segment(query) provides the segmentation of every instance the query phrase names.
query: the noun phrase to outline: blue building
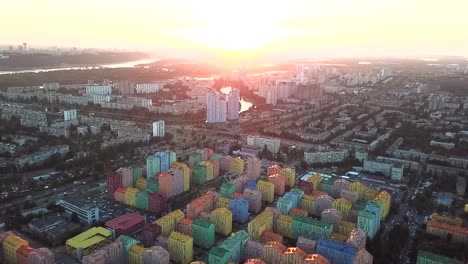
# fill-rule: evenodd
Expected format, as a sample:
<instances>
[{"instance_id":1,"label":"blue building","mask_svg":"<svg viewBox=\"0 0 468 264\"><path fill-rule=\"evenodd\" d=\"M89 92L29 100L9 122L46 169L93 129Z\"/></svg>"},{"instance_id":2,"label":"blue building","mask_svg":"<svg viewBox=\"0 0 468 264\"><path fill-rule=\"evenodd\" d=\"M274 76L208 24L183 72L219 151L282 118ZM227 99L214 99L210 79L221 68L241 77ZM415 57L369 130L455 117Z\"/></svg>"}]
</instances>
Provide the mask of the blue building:
<instances>
[{"instance_id":1,"label":"blue building","mask_svg":"<svg viewBox=\"0 0 468 264\"><path fill-rule=\"evenodd\" d=\"M159 158L160 164L160 171L158 172L167 172L170 168L170 153L166 151L162 152L156 152L154 156L158 158Z\"/></svg>"},{"instance_id":2,"label":"blue building","mask_svg":"<svg viewBox=\"0 0 468 264\"><path fill-rule=\"evenodd\" d=\"M293 207L293 201L290 199L284 197L280 197L277 202L276 208L277 207L278 211L279 210L281 214L288 215L290 211Z\"/></svg>"},{"instance_id":3,"label":"blue building","mask_svg":"<svg viewBox=\"0 0 468 264\"><path fill-rule=\"evenodd\" d=\"M357 253L357 249L349 245L344 244L330 240L320 239L317 244L316 249L316 253L321 255L328 259L330 263L349 264L353 264Z\"/></svg>"},{"instance_id":4,"label":"blue building","mask_svg":"<svg viewBox=\"0 0 468 264\"><path fill-rule=\"evenodd\" d=\"M292 201L292 207L294 208L298 208L300 205L301 198L300 197L298 194L290 192L288 192L284 194L283 197L288 199Z\"/></svg>"},{"instance_id":5,"label":"blue building","mask_svg":"<svg viewBox=\"0 0 468 264\"><path fill-rule=\"evenodd\" d=\"M381 212L381 204L373 201L369 201L363 210L359 211L358 218L357 226L366 232L367 236L372 239L375 237L380 228Z\"/></svg>"},{"instance_id":6,"label":"blue building","mask_svg":"<svg viewBox=\"0 0 468 264\"><path fill-rule=\"evenodd\" d=\"M247 181L245 185L245 188L248 188L253 190L257 190L257 183L254 181Z\"/></svg>"},{"instance_id":7,"label":"blue building","mask_svg":"<svg viewBox=\"0 0 468 264\"><path fill-rule=\"evenodd\" d=\"M243 223L247 223L249 220L249 204L247 200L243 198L230 199L228 208L232 213L233 217L233 221L236 222L243 224Z\"/></svg>"},{"instance_id":8,"label":"blue building","mask_svg":"<svg viewBox=\"0 0 468 264\"><path fill-rule=\"evenodd\" d=\"M304 194L304 191L300 189L296 188L292 188L290 191L290 192L299 196L299 201L303 198ZM298 206L300 206L299 204Z\"/></svg>"}]
</instances>

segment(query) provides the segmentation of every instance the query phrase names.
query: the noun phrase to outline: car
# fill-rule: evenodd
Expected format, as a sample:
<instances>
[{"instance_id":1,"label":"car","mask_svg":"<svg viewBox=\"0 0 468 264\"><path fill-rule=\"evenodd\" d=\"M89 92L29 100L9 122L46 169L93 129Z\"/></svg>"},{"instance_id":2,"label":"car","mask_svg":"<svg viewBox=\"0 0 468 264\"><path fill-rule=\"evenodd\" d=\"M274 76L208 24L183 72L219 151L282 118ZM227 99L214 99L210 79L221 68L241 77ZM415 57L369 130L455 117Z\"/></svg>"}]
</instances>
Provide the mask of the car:
<instances>
[{"instance_id":1,"label":"car","mask_svg":"<svg viewBox=\"0 0 468 264\"><path fill-rule=\"evenodd\" d=\"M63 195L67 196L69 194L67 192L63 192Z\"/></svg>"},{"instance_id":2,"label":"car","mask_svg":"<svg viewBox=\"0 0 468 264\"><path fill-rule=\"evenodd\" d=\"M44 189L48 189L49 187L50 186L45 186Z\"/></svg>"}]
</instances>

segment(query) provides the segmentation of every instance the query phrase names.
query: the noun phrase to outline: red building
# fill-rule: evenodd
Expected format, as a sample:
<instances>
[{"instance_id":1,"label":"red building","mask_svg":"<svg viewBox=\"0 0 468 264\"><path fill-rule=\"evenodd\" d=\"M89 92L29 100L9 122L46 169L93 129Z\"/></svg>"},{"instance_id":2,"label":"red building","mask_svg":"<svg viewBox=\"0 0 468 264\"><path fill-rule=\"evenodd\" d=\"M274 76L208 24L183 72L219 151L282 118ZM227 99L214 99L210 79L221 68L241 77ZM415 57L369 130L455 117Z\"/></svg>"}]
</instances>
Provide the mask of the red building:
<instances>
[{"instance_id":1,"label":"red building","mask_svg":"<svg viewBox=\"0 0 468 264\"><path fill-rule=\"evenodd\" d=\"M311 195L313 191L313 187L314 187L312 182L305 181L301 180L298 185L298 188L303 191L304 191L304 194L309 195Z\"/></svg>"},{"instance_id":2,"label":"red building","mask_svg":"<svg viewBox=\"0 0 468 264\"><path fill-rule=\"evenodd\" d=\"M192 220L187 218L182 218L179 222L177 226L177 232L190 236L192 236Z\"/></svg>"},{"instance_id":3,"label":"red building","mask_svg":"<svg viewBox=\"0 0 468 264\"><path fill-rule=\"evenodd\" d=\"M29 255L34 249L28 246L21 246L16 252L16 258L17 264L28 264L28 261Z\"/></svg>"},{"instance_id":4,"label":"red building","mask_svg":"<svg viewBox=\"0 0 468 264\"><path fill-rule=\"evenodd\" d=\"M113 233L115 239L121 235L127 235L129 236L138 232L141 231L145 223L145 217L141 215L134 213L130 213L128 214L122 215L106 222L105 226L110 229Z\"/></svg>"},{"instance_id":5,"label":"red building","mask_svg":"<svg viewBox=\"0 0 468 264\"><path fill-rule=\"evenodd\" d=\"M147 223L143 226L142 237L142 243L146 249L147 248L153 246L155 241L157 237L161 235L162 231L160 226L154 223Z\"/></svg>"},{"instance_id":6,"label":"red building","mask_svg":"<svg viewBox=\"0 0 468 264\"><path fill-rule=\"evenodd\" d=\"M160 193L167 199L168 199L173 196L172 191L172 175L166 172L162 172L157 174L157 178L159 183L159 193Z\"/></svg>"},{"instance_id":7,"label":"red building","mask_svg":"<svg viewBox=\"0 0 468 264\"><path fill-rule=\"evenodd\" d=\"M114 199L114 193L117 188L122 187L122 176L114 172L112 172L107 174L107 194L110 199Z\"/></svg>"},{"instance_id":8,"label":"red building","mask_svg":"<svg viewBox=\"0 0 468 264\"><path fill-rule=\"evenodd\" d=\"M167 207L167 202L165 198L162 194L158 193L153 193L148 196L148 207L149 211L153 213L160 214L165 211L166 211Z\"/></svg>"}]
</instances>

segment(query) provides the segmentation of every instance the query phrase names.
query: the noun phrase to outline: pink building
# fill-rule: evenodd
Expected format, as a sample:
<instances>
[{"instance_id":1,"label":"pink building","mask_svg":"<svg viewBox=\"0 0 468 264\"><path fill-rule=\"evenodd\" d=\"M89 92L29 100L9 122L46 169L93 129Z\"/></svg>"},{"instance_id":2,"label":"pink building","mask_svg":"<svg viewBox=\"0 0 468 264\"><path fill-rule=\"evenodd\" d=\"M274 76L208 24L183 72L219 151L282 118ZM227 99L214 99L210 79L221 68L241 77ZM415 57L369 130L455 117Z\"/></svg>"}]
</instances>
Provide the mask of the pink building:
<instances>
[{"instance_id":1,"label":"pink building","mask_svg":"<svg viewBox=\"0 0 468 264\"><path fill-rule=\"evenodd\" d=\"M209 160L209 159L214 152L211 148L204 148L201 153L202 155L202 160L205 161Z\"/></svg>"},{"instance_id":2,"label":"pink building","mask_svg":"<svg viewBox=\"0 0 468 264\"><path fill-rule=\"evenodd\" d=\"M276 165L272 165L267 168L267 176L273 175L275 174L279 174L282 168L278 165L274 164Z\"/></svg>"},{"instance_id":3,"label":"pink building","mask_svg":"<svg viewBox=\"0 0 468 264\"><path fill-rule=\"evenodd\" d=\"M184 170L181 168L171 168L168 172L171 176L172 174L172 195L174 196L183 192L184 190Z\"/></svg>"},{"instance_id":4,"label":"pink building","mask_svg":"<svg viewBox=\"0 0 468 264\"><path fill-rule=\"evenodd\" d=\"M247 200L249 204L249 211L258 214L262 209L262 195L260 191L256 190L251 190L253 189L245 188L243 194L243 198Z\"/></svg>"},{"instance_id":5,"label":"pink building","mask_svg":"<svg viewBox=\"0 0 468 264\"><path fill-rule=\"evenodd\" d=\"M143 226L142 237L142 243L145 247L149 247L153 245L157 237L161 235L161 227L158 225L154 223L147 223Z\"/></svg>"},{"instance_id":6,"label":"pink building","mask_svg":"<svg viewBox=\"0 0 468 264\"><path fill-rule=\"evenodd\" d=\"M144 252L143 253L143 264L169 264L170 262L170 256L168 251L162 247L160 246L153 246L149 248L145 248Z\"/></svg>"},{"instance_id":7,"label":"pink building","mask_svg":"<svg viewBox=\"0 0 468 264\"><path fill-rule=\"evenodd\" d=\"M167 199L168 199L173 196L172 191L172 177L169 173L165 172L161 172L157 174L157 176L159 183L159 193L160 193Z\"/></svg>"},{"instance_id":8,"label":"pink building","mask_svg":"<svg viewBox=\"0 0 468 264\"><path fill-rule=\"evenodd\" d=\"M54 264L55 262L54 254L47 248L38 248L33 251L29 254L28 263L29 264Z\"/></svg>"},{"instance_id":9,"label":"pink building","mask_svg":"<svg viewBox=\"0 0 468 264\"><path fill-rule=\"evenodd\" d=\"M248 180L247 176L246 175L242 175L242 176L235 178L229 182L235 186L235 192L242 193L244 189L245 184Z\"/></svg>"},{"instance_id":10,"label":"pink building","mask_svg":"<svg viewBox=\"0 0 468 264\"><path fill-rule=\"evenodd\" d=\"M117 174L121 175L122 181L122 187L126 188L131 187L133 187L133 175L132 171L129 168L125 167L121 167L123 168L119 168L116 172Z\"/></svg>"},{"instance_id":11,"label":"pink building","mask_svg":"<svg viewBox=\"0 0 468 264\"><path fill-rule=\"evenodd\" d=\"M220 171L224 171L225 172L229 170L231 161L233 158L231 156L225 155L219 159L219 165Z\"/></svg>"},{"instance_id":12,"label":"pink building","mask_svg":"<svg viewBox=\"0 0 468 264\"><path fill-rule=\"evenodd\" d=\"M249 180L257 181L260 176L261 172L261 161L257 158L254 157L249 159L248 158L247 163L246 174Z\"/></svg>"},{"instance_id":13,"label":"pink building","mask_svg":"<svg viewBox=\"0 0 468 264\"><path fill-rule=\"evenodd\" d=\"M284 194L285 190L285 178L282 176L278 174L273 174L268 176L268 181L272 182L275 186L275 194L279 196L281 196Z\"/></svg>"}]
</instances>

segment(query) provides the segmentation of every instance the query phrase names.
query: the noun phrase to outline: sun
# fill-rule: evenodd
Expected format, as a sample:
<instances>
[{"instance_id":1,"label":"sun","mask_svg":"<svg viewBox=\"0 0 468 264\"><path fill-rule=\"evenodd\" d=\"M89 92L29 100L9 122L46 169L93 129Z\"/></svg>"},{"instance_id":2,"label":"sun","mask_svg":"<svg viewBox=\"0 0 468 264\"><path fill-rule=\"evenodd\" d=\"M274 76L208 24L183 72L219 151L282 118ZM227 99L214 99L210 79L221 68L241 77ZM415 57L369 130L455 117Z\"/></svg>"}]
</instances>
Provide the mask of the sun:
<instances>
[{"instance_id":1,"label":"sun","mask_svg":"<svg viewBox=\"0 0 468 264\"><path fill-rule=\"evenodd\" d=\"M230 51L240 51L255 50L264 48L273 42L279 37L276 33L278 28L275 28L275 15L265 10L263 12L256 8L251 8L252 2L245 6L242 1L237 1L227 6L222 4L224 12L220 12L219 4L214 4L205 9L205 13L203 26L199 29L198 34L195 36L199 42L205 45L209 48Z\"/></svg>"}]
</instances>

